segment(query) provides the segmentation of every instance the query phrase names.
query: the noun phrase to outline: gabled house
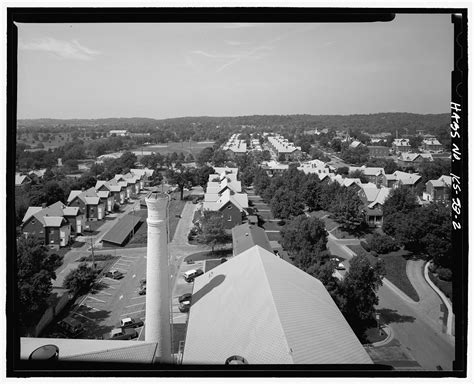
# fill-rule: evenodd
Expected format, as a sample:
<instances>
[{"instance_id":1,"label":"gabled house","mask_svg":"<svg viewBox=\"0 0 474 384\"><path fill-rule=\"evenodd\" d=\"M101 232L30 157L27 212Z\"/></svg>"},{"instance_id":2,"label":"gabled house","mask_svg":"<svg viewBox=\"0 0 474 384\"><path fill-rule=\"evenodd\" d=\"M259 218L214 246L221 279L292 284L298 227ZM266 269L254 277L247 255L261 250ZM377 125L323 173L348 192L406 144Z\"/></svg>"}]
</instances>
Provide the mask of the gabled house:
<instances>
[{"instance_id":1,"label":"gabled house","mask_svg":"<svg viewBox=\"0 0 474 384\"><path fill-rule=\"evenodd\" d=\"M422 145L423 150L433 152L442 152L443 150L443 145L439 142L437 138L433 137L428 137L423 140Z\"/></svg>"},{"instance_id":2,"label":"gabled house","mask_svg":"<svg viewBox=\"0 0 474 384\"><path fill-rule=\"evenodd\" d=\"M359 191L359 195L364 205L364 209L366 216L366 221L370 227L381 227L383 220L383 213L382 208L385 201L389 195L392 189L385 187L378 188L374 185L363 185Z\"/></svg>"},{"instance_id":3,"label":"gabled house","mask_svg":"<svg viewBox=\"0 0 474 384\"><path fill-rule=\"evenodd\" d=\"M416 173L409 173L401 171L396 171L392 174L397 178L397 187L406 188L410 189L412 192L417 193L418 186L420 185L422 179L420 175Z\"/></svg>"},{"instance_id":4,"label":"gabled house","mask_svg":"<svg viewBox=\"0 0 474 384\"><path fill-rule=\"evenodd\" d=\"M386 146L376 145L374 146L367 146L367 147L369 151L369 156L372 157L378 158L379 157L385 157L389 156L390 152L390 148Z\"/></svg>"},{"instance_id":5,"label":"gabled house","mask_svg":"<svg viewBox=\"0 0 474 384\"><path fill-rule=\"evenodd\" d=\"M301 163L301 164L297 169L304 172L306 174L328 174L334 171L334 167L333 167L326 163L320 160L316 159L309 161Z\"/></svg>"},{"instance_id":6,"label":"gabled house","mask_svg":"<svg viewBox=\"0 0 474 384\"><path fill-rule=\"evenodd\" d=\"M430 155L432 154L424 153L411 153L405 152L400 154L397 160L398 165L405 168L408 167L414 167L416 170L421 163L425 161L429 161L432 162L434 158Z\"/></svg>"},{"instance_id":7,"label":"gabled house","mask_svg":"<svg viewBox=\"0 0 474 384\"><path fill-rule=\"evenodd\" d=\"M102 181L100 180L96 182L95 188L97 192L104 191L109 191L114 200L115 203L122 205L126 202L126 185L119 183L113 179L109 181Z\"/></svg>"},{"instance_id":8,"label":"gabled house","mask_svg":"<svg viewBox=\"0 0 474 384\"><path fill-rule=\"evenodd\" d=\"M71 209L60 202L58 202L48 207L29 207L23 219L21 227L24 236L36 236L42 240L45 245L51 246L57 248L67 246L70 241L72 222L74 225L74 231L81 230L81 216L78 208Z\"/></svg>"},{"instance_id":9,"label":"gabled house","mask_svg":"<svg viewBox=\"0 0 474 384\"><path fill-rule=\"evenodd\" d=\"M218 211L222 213L224 218L224 229L230 229L237 225L242 224L242 220L248 213L248 198L247 194L237 194L227 188L223 192L222 194L217 194L215 202L209 199L204 201L202 208L204 210Z\"/></svg>"},{"instance_id":10,"label":"gabled house","mask_svg":"<svg viewBox=\"0 0 474 384\"><path fill-rule=\"evenodd\" d=\"M140 181L135 177L129 173L129 174L124 175L118 174L114 176L114 180L118 182L119 183L126 183L126 195L127 199L133 198L132 197L132 196L139 193L139 189ZM138 192L137 190L138 187Z\"/></svg>"},{"instance_id":11,"label":"gabled house","mask_svg":"<svg viewBox=\"0 0 474 384\"><path fill-rule=\"evenodd\" d=\"M396 175L392 174L384 174L382 178L382 184L384 187L393 188L397 188L398 186L398 179Z\"/></svg>"},{"instance_id":12,"label":"gabled house","mask_svg":"<svg viewBox=\"0 0 474 384\"><path fill-rule=\"evenodd\" d=\"M15 176L15 188L23 188L31 184L32 181L30 177L26 175L22 175L18 173L16 173Z\"/></svg>"},{"instance_id":13,"label":"gabled house","mask_svg":"<svg viewBox=\"0 0 474 384\"><path fill-rule=\"evenodd\" d=\"M451 197L451 176L443 176L442 176L436 180L429 180L426 184L426 190L423 194L423 199L427 201L434 202L444 202L442 203L448 202Z\"/></svg>"},{"instance_id":14,"label":"gabled house","mask_svg":"<svg viewBox=\"0 0 474 384\"><path fill-rule=\"evenodd\" d=\"M130 172L134 175L140 178L140 190L142 190L146 187L149 186L151 179L153 176L155 171L152 169L147 168L144 168L140 169L130 169Z\"/></svg>"},{"instance_id":15,"label":"gabled house","mask_svg":"<svg viewBox=\"0 0 474 384\"><path fill-rule=\"evenodd\" d=\"M385 173L384 168L380 167L367 167L364 165L360 167L356 167L350 166L349 169L349 174L353 172L359 171L363 173L367 178L370 183L373 183L377 185L381 185L383 180L383 176Z\"/></svg>"},{"instance_id":16,"label":"gabled house","mask_svg":"<svg viewBox=\"0 0 474 384\"><path fill-rule=\"evenodd\" d=\"M104 219L105 213L105 204L100 201L100 198L95 191L95 187L93 187L86 191L72 190L67 200L67 205L74 207L79 207L84 214L85 220L93 221L100 220Z\"/></svg>"},{"instance_id":17,"label":"gabled house","mask_svg":"<svg viewBox=\"0 0 474 384\"><path fill-rule=\"evenodd\" d=\"M411 145L410 147L409 139L402 138L400 139L394 139L392 143L392 148L396 153L401 152L407 152L411 150Z\"/></svg>"}]
</instances>

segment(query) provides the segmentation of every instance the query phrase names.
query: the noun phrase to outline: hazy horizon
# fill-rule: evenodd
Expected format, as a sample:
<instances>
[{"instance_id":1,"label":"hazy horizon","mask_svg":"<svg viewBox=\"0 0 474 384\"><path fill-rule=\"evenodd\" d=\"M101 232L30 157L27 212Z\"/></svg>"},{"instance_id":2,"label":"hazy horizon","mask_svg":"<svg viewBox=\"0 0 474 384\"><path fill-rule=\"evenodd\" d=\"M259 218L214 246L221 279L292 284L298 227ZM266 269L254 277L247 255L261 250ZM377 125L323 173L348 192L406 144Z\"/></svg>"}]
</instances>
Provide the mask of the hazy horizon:
<instances>
[{"instance_id":1,"label":"hazy horizon","mask_svg":"<svg viewBox=\"0 0 474 384\"><path fill-rule=\"evenodd\" d=\"M230 117L260 115L345 115L387 113L448 114L451 95L451 72L453 64L453 27L449 14L398 14L393 21L382 23L160 23L114 23L36 24L18 23L18 119L71 119L134 118L167 119L186 117Z\"/></svg>"}]
</instances>

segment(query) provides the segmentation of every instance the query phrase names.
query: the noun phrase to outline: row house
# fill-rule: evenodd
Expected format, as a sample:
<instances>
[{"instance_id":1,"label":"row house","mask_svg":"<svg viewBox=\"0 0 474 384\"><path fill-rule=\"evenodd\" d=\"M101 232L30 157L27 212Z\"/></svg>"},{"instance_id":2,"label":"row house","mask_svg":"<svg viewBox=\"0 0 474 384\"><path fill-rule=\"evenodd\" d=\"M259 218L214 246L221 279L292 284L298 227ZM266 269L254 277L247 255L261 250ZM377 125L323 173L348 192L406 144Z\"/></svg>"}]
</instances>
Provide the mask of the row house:
<instances>
[{"instance_id":1,"label":"row house","mask_svg":"<svg viewBox=\"0 0 474 384\"><path fill-rule=\"evenodd\" d=\"M444 203L448 202L451 198L451 177L443 175L436 180L429 180L426 184L426 190L423 194L423 200L433 202L440 202Z\"/></svg>"},{"instance_id":2,"label":"row house","mask_svg":"<svg viewBox=\"0 0 474 384\"><path fill-rule=\"evenodd\" d=\"M123 182L117 182L113 179L109 181L105 181L99 180L97 181L95 187L97 193L104 191L109 191L112 197L114 202L121 205L125 204L126 200L126 195L127 183Z\"/></svg>"},{"instance_id":3,"label":"row house","mask_svg":"<svg viewBox=\"0 0 474 384\"><path fill-rule=\"evenodd\" d=\"M69 207L59 201L49 206L37 207L29 207L24 217L21 225L21 229L24 236L35 236L41 239L45 245L51 246L55 248L63 247L68 245L72 234L76 235L82 233L83 215L78 207Z\"/></svg>"},{"instance_id":4,"label":"row house","mask_svg":"<svg viewBox=\"0 0 474 384\"><path fill-rule=\"evenodd\" d=\"M245 140L240 140L239 138L240 134L233 134L229 140L223 145L222 150L232 159L236 158L236 157L245 155L247 151L247 144Z\"/></svg>"},{"instance_id":5,"label":"row house","mask_svg":"<svg viewBox=\"0 0 474 384\"><path fill-rule=\"evenodd\" d=\"M67 201L67 205L74 207L79 207L81 211L84 215L85 220L90 221L95 221L104 219L105 215L106 207L106 203L98 196L94 186L86 191L72 190L69 195Z\"/></svg>"},{"instance_id":6,"label":"row house","mask_svg":"<svg viewBox=\"0 0 474 384\"><path fill-rule=\"evenodd\" d=\"M248 215L248 196L244 193L236 193L227 188L221 193L214 196L213 194L205 194L205 200L202 206L202 213L206 210L215 211L222 213L224 220L224 229L231 229L236 226L242 224L243 219ZM215 197L216 201L212 201L211 197Z\"/></svg>"},{"instance_id":7,"label":"row house","mask_svg":"<svg viewBox=\"0 0 474 384\"><path fill-rule=\"evenodd\" d=\"M209 180L206 187L206 193L213 194L220 193L227 188L231 190L236 193L242 192L241 181L237 180L235 174L224 174L219 175L215 174L213 175L209 175Z\"/></svg>"},{"instance_id":8,"label":"row house","mask_svg":"<svg viewBox=\"0 0 474 384\"><path fill-rule=\"evenodd\" d=\"M113 179L118 182L126 182L127 184L127 198L129 199L136 195L140 192L140 178L136 176L135 176L129 172L130 173L128 173L124 175L120 174L116 174Z\"/></svg>"},{"instance_id":9,"label":"row house","mask_svg":"<svg viewBox=\"0 0 474 384\"><path fill-rule=\"evenodd\" d=\"M130 169L130 173L131 173L135 176L139 177L140 183L140 190L142 190L150 185L150 183L155 171L152 169L146 168L143 168L139 169Z\"/></svg>"},{"instance_id":10,"label":"row house","mask_svg":"<svg viewBox=\"0 0 474 384\"><path fill-rule=\"evenodd\" d=\"M297 160L302 155L301 147L297 147L282 136L280 135L276 135L272 136L268 136L267 139L270 147L278 159L282 155L285 159L285 161L293 160Z\"/></svg>"}]
</instances>

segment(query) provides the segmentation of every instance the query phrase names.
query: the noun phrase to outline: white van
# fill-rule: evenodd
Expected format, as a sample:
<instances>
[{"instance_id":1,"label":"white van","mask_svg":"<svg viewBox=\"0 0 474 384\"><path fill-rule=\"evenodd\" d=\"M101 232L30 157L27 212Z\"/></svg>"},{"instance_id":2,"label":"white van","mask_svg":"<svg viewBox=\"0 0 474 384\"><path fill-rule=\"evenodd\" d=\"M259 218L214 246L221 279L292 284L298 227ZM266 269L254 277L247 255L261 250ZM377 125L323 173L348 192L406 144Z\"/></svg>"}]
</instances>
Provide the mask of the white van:
<instances>
[{"instance_id":1,"label":"white van","mask_svg":"<svg viewBox=\"0 0 474 384\"><path fill-rule=\"evenodd\" d=\"M186 282L192 282L194 279L195 278L203 274L204 272L200 269L192 269L183 273L183 276Z\"/></svg>"}]
</instances>

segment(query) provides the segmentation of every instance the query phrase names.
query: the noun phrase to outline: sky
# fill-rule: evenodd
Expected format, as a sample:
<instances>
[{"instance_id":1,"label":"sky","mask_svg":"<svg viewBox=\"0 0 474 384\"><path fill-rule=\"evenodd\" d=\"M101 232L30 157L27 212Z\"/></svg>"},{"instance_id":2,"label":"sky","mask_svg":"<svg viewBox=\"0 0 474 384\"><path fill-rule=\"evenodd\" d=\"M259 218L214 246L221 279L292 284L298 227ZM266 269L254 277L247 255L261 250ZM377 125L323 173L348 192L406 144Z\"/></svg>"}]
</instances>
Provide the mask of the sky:
<instances>
[{"instance_id":1,"label":"sky","mask_svg":"<svg viewBox=\"0 0 474 384\"><path fill-rule=\"evenodd\" d=\"M86 118L131 117L167 118L189 116L235 116L259 114L359 114L384 112L449 113L451 72L453 64L453 26L449 15L399 14L392 22L362 23L233 23L55 24L36 24L18 23L18 118Z\"/></svg>"}]
</instances>

